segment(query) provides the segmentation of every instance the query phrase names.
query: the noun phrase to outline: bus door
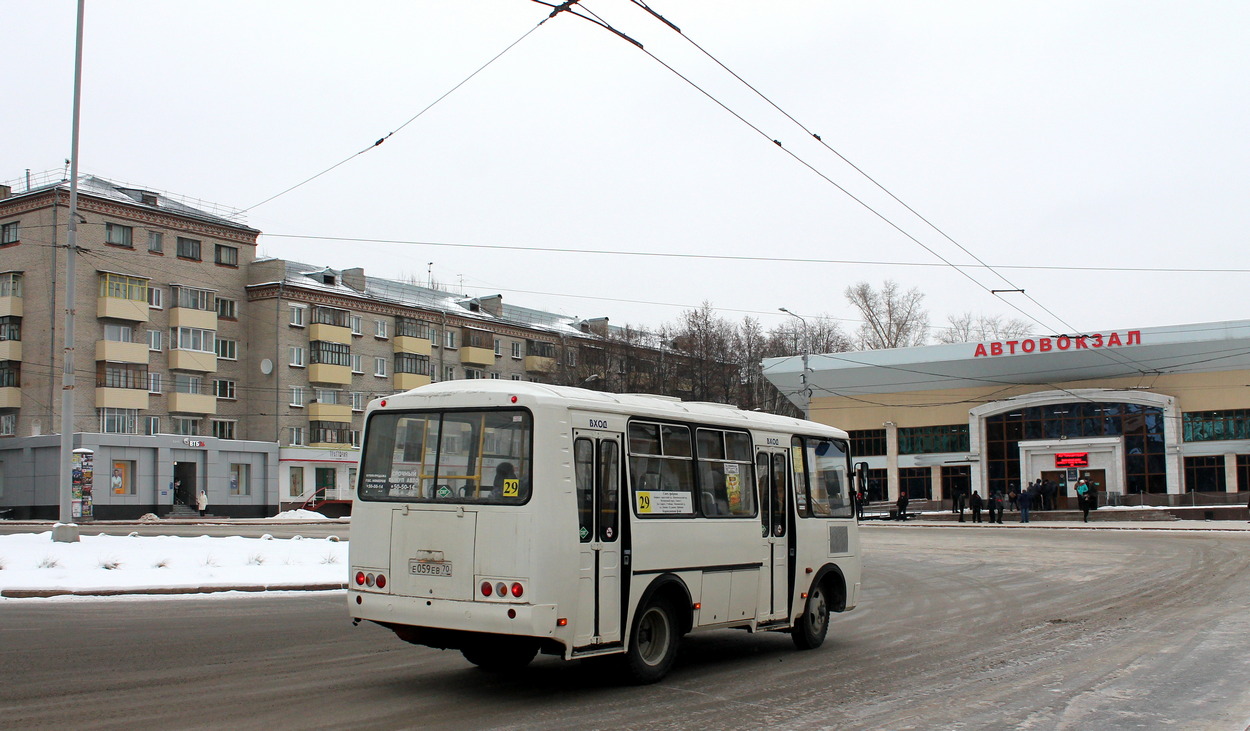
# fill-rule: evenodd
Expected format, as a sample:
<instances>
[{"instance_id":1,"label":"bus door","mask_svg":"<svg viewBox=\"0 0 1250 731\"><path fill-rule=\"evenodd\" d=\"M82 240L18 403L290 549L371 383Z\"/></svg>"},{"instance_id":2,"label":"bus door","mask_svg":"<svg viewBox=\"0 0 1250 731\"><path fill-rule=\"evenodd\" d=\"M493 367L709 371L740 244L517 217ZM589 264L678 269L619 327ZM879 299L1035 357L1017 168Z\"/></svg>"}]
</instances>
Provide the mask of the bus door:
<instances>
[{"instance_id":1,"label":"bus door","mask_svg":"<svg viewBox=\"0 0 1250 731\"><path fill-rule=\"evenodd\" d=\"M788 451L784 449L758 449L756 463L762 537L766 559L763 567L758 617L762 620L788 619L789 611L789 579L790 575L788 503L790 492L788 488Z\"/></svg>"},{"instance_id":2,"label":"bus door","mask_svg":"<svg viewBox=\"0 0 1250 731\"><path fill-rule=\"evenodd\" d=\"M575 648L621 642L621 518L619 509L623 470L621 455L622 435L617 433L581 430L574 430L574 452L578 517L579 567L577 617L575 628Z\"/></svg>"}]
</instances>

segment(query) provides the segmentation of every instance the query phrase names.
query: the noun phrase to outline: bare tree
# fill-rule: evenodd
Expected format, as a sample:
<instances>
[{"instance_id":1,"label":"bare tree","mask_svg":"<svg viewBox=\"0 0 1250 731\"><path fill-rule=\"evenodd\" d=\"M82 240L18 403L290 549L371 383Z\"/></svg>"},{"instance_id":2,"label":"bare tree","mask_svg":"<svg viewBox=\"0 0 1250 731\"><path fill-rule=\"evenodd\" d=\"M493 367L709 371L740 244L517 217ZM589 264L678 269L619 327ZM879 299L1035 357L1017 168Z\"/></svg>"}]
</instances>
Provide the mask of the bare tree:
<instances>
[{"instance_id":1,"label":"bare tree","mask_svg":"<svg viewBox=\"0 0 1250 731\"><path fill-rule=\"evenodd\" d=\"M941 330L937 335L937 340L942 343L963 343L990 340L1000 340L1016 338L1029 334L1033 326L1026 321L1017 318L1005 319L1000 315L989 316L985 315L974 316L970 311L959 315L948 315L949 327Z\"/></svg>"},{"instance_id":2,"label":"bare tree","mask_svg":"<svg viewBox=\"0 0 1250 731\"><path fill-rule=\"evenodd\" d=\"M863 349L879 349L908 347L922 345L927 341L928 313L920 307L924 296L916 287L903 292L898 284L892 280L886 280L878 291L865 281L847 288L845 295L848 301L859 310L863 323L857 332L858 346Z\"/></svg>"}]
</instances>

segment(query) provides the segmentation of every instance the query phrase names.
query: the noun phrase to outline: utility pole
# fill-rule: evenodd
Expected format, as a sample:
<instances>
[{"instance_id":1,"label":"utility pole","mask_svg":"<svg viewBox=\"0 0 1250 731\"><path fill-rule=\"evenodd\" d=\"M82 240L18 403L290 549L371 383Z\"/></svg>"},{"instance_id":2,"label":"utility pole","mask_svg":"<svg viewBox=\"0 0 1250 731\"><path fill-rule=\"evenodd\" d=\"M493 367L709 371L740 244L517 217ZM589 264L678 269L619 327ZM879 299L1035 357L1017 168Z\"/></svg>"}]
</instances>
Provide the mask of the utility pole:
<instances>
[{"instance_id":1,"label":"utility pole","mask_svg":"<svg viewBox=\"0 0 1250 731\"><path fill-rule=\"evenodd\" d=\"M780 311L799 319L803 327L802 362L802 371L800 375L801 393L803 398L802 405L803 419L810 419L810 405L812 392L808 384L809 361L810 341L807 323L805 319L783 307L779 307Z\"/></svg>"},{"instance_id":2,"label":"utility pole","mask_svg":"<svg viewBox=\"0 0 1250 731\"><path fill-rule=\"evenodd\" d=\"M85 0L78 0L72 121L70 192L70 209L67 227L67 246L65 312L65 344L63 354L63 373L59 483L59 518L61 522L72 522L72 461L73 455L75 367L75 266L77 253L79 124L81 100L81 78Z\"/></svg>"}]
</instances>

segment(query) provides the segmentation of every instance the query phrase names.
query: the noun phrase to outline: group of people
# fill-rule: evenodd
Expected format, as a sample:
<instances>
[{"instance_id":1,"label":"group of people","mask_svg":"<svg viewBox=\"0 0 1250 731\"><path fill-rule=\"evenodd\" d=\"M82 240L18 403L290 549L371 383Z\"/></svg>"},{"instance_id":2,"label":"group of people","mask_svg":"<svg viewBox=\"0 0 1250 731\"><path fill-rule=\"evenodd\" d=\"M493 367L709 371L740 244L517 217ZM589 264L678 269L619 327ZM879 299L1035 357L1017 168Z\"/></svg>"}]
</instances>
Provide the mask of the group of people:
<instances>
[{"instance_id":1,"label":"group of people","mask_svg":"<svg viewBox=\"0 0 1250 731\"><path fill-rule=\"evenodd\" d=\"M1004 511L1004 497L1001 492L993 491L984 500L976 490L969 495L961 490L955 493L953 511L959 513L959 522L965 522L964 512L966 498L967 508L971 511L972 522L981 524L983 509L988 513L988 522L1001 524Z\"/></svg>"},{"instance_id":2,"label":"group of people","mask_svg":"<svg viewBox=\"0 0 1250 731\"><path fill-rule=\"evenodd\" d=\"M1057 508L1056 499L1058 484L1040 478L1018 492L1013 488L1009 490L1005 499L1012 509L1020 511L1020 523L1029 523L1031 509L1052 510ZM993 491L984 499L975 491L968 495L963 491L957 491L954 496L952 511L959 514L959 522L964 522L965 498L972 515L972 522L982 522L982 509L988 509L988 522L1001 524L1004 507L1004 495L998 491ZM1074 486L1078 507L1083 513L1083 522L1088 522L1090 510L1096 509L1096 496L1090 484L1082 478Z\"/></svg>"}]
</instances>

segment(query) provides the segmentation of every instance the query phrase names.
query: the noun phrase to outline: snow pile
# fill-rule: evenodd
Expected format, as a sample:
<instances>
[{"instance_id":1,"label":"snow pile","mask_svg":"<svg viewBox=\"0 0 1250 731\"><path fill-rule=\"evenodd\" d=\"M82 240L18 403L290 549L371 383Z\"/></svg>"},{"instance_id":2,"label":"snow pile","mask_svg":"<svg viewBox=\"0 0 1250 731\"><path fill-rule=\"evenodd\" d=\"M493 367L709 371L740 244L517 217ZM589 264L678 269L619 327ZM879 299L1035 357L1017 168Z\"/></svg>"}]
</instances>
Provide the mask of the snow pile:
<instances>
[{"instance_id":1,"label":"snow pile","mask_svg":"<svg viewBox=\"0 0 1250 731\"><path fill-rule=\"evenodd\" d=\"M237 587L278 589L323 585L341 585L348 580L347 541L308 538L286 539L230 537L124 536L82 536L78 543L52 542L50 533L0 535L0 591L16 590L119 591L166 590Z\"/></svg>"},{"instance_id":2,"label":"snow pile","mask_svg":"<svg viewBox=\"0 0 1250 731\"><path fill-rule=\"evenodd\" d=\"M289 520L305 521L334 520L321 513L303 509L296 509L281 512L270 518L264 520L278 521ZM343 520L350 519L345 517Z\"/></svg>"}]
</instances>

